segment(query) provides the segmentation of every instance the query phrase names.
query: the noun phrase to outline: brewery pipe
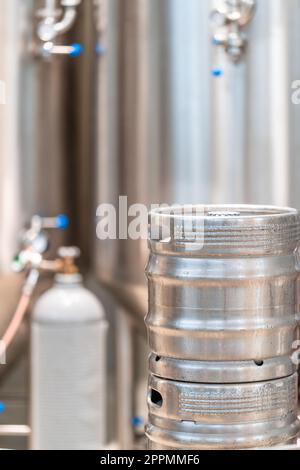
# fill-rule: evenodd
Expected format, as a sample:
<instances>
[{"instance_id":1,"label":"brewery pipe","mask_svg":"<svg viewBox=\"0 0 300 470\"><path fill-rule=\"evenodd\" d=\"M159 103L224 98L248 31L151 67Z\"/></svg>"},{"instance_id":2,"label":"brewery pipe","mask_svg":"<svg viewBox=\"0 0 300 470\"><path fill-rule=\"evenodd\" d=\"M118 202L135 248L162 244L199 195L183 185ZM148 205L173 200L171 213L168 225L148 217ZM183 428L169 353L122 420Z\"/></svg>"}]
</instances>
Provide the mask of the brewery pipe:
<instances>
[{"instance_id":1,"label":"brewery pipe","mask_svg":"<svg viewBox=\"0 0 300 470\"><path fill-rule=\"evenodd\" d=\"M59 21L56 21L59 14L59 11L56 10L56 0L47 0L45 3L45 9L39 11L39 15L42 19L38 26L38 35L41 41L46 42L54 40L57 36L62 34L70 30L74 23L77 17L77 8L80 4L82 0L61 0L61 4L64 8L63 18Z\"/></svg>"}]
</instances>

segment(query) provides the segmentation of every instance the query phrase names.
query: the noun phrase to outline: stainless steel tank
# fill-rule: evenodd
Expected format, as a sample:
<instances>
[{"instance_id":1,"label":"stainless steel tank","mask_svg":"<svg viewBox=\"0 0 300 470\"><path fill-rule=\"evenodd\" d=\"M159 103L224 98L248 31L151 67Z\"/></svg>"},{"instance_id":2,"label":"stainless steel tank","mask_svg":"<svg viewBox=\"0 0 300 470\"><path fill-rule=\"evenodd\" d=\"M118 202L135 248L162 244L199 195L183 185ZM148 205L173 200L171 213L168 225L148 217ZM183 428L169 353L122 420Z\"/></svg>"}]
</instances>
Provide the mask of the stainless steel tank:
<instances>
[{"instance_id":1,"label":"stainless steel tank","mask_svg":"<svg viewBox=\"0 0 300 470\"><path fill-rule=\"evenodd\" d=\"M98 0L100 16L99 41L104 52L97 61L98 76L94 84L98 95L95 101L95 153L96 165L93 174L95 186L93 215L100 204L112 203L118 212L118 199L120 195L128 196L128 208L131 204L174 203L224 203L273 204L299 206L299 161L298 157L300 115L298 107L291 102L292 82L300 77L300 62L295 44L299 42L300 16L299 0L258 0L255 14L244 32L248 41L248 45L239 63L233 63L223 50L212 45L214 27L211 23L211 13L222 0ZM147 291L144 270L148 254L146 240L96 240L94 227L94 243L90 243L92 263L98 280L110 290L114 298L136 318L141 328L147 309ZM214 78L211 71L213 67L221 67L222 75ZM131 425L127 419L125 428Z\"/></svg>"},{"instance_id":2,"label":"stainless steel tank","mask_svg":"<svg viewBox=\"0 0 300 470\"><path fill-rule=\"evenodd\" d=\"M110 0L106 3L106 31L103 36L104 54L99 62L99 70L97 122L97 164L95 208L102 203L112 203L118 210L118 200L120 195L128 196L128 205L139 203L148 205L152 203L193 202L210 199L211 163L208 158L211 146L209 138L211 81L210 76L210 62L209 3L205 1L151 0ZM128 309L138 315L141 323L146 310L146 291L143 273L147 255L147 245L146 241L118 240L96 241L95 270L99 279L114 292Z\"/></svg>"},{"instance_id":3,"label":"stainless steel tank","mask_svg":"<svg viewBox=\"0 0 300 470\"><path fill-rule=\"evenodd\" d=\"M6 97L5 104L0 105L0 131L2 136L0 146L0 183L1 199L0 212L2 221L0 233L0 284L11 271L11 262L19 243L18 235L24 224L29 222L33 214L53 215L65 212L70 215L71 209L69 199L69 185L67 177L68 160L66 154L69 138L66 126L69 116L69 97L67 91L69 59L54 57L47 61L36 52L40 45L35 30L38 19L37 12L43 5L43 1L2 0L0 7L1 16L0 31L0 51L1 55L0 78L5 84ZM7 309L13 309L14 305L10 304ZM61 242L61 237L56 243Z\"/></svg>"},{"instance_id":4,"label":"stainless steel tank","mask_svg":"<svg viewBox=\"0 0 300 470\"><path fill-rule=\"evenodd\" d=\"M68 158L65 153L69 140L69 132L66 126L69 116L70 95L67 86L69 77L70 59L65 57L52 57L47 60L37 53L40 43L36 33L36 26L38 22L38 12L45 3L41 0L29 0L25 2L21 0L3 0L0 7L1 15L1 52L0 79L6 83L6 103L0 107L0 128L2 137L0 151L1 173L1 217L4 222L1 226L0 238L1 254L0 259L1 273L10 272L11 259L18 247L18 232L33 214L51 215L64 212L70 213L68 174Z\"/></svg>"},{"instance_id":5,"label":"stainless steel tank","mask_svg":"<svg viewBox=\"0 0 300 470\"><path fill-rule=\"evenodd\" d=\"M147 433L151 448L193 448L241 448L281 444L295 438L299 430L297 418L297 366L292 360L294 342L297 338L298 304L297 290L299 278L296 254L300 243L300 216L296 210L257 206L188 206L161 209L150 213L150 259L146 270L149 284L149 309L146 321L152 355L150 359L149 406L149 422Z\"/></svg>"},{"instance_id":6,"label":"stainless steel tank","mask_svg":"<svg viewBox=\"0 0 300 470\"><path fill-rule=\"evenodd\" d=\"M77 95L73 83L72 59L64 56L60 57L43 58L37 53L41 45L36 33L36 27L39 20L37 13L46 3L42 0L0 0L0 79L5 85L5 103L0 105L0 214L1 218L0 237L0 287L2 302L0 325L0 338L7 326L17 302L23 277L11 275L11 262L19 243L18 235L20 230L30 219L33 214L50 215L67 213L72 221L75 207L73 195L74 166L70 165L73 142L73 123L72 105ZM27 404L28 392L27 388L28 364L26 359L28 338L24 324L8 352L8 364L0 368L1 381L0 386L1 395L6 405L6 411L0 416L0 424L25 424L27 420ZM24 439L13 438L8 440L0 436L0 447L25 448ZM64 241L69 241L66 235L54 237L52 246L54 250ZM60 44L66 44L69 40L64 36L60 38ZM76 236L71 240L76 242Z\"/></svg>"},{"instance_id":7,"label":"stainless steel tank","mask_svg":"<svg viewBox=\"0 0 300 470\"><path fill-rule=\"evenodd\" d=\"M300 62L294 44L299 42L300 20L300 3L296 0L257 0L256 12L245 31L248 45L239 63L233 63L224 51L211 44L214 27L211 23L210 14L217 4L224 3L205 0L103 0L105 15L105 28L102 38L104 53L99 61L97 120L97 163L95 207L102 203L111 203L118 207L118 195L128 195L128 205L135 203L178 203L234 203L289 205L299 208L297 150L299 146L299 132L300 116L299 107L292 103L292 82L300 77ZM98 278L108 286L130 310L144 317L147 297L143 269L148 254L145 241L119 240L97 241L95 251L95 267ZM213 77L210 70L218 65L223 73L218 77Z\"/></svg>"}]
</instances>

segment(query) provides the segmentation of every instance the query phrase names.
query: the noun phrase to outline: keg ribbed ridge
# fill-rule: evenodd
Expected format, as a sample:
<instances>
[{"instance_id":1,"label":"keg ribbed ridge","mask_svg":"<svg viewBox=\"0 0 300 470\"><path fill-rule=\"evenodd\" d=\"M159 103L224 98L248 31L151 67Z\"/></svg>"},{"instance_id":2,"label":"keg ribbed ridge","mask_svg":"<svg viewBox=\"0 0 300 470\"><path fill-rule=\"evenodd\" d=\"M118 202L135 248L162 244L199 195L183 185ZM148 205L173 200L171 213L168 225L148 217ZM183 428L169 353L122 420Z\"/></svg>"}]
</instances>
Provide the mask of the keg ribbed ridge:
<instances>
[{"instance_id":1,"label":"keg ribbed ridge","mask_svg":"<svg viewBox=\"0 0 300 470\"><path fill-rule=\"evenodd\" d=\"M150 242L168 244L176 251L176 246L180 250L184 244L194 244L205 252L222 253L246 252L251 255L259 252L270 253L296 249L300 239L300 214L296 209L267 206L233 205L205 206L198 205L190 206L173 206L161 208L150 212L149 219L149 236Z\"/></svg>"}]
</instances>

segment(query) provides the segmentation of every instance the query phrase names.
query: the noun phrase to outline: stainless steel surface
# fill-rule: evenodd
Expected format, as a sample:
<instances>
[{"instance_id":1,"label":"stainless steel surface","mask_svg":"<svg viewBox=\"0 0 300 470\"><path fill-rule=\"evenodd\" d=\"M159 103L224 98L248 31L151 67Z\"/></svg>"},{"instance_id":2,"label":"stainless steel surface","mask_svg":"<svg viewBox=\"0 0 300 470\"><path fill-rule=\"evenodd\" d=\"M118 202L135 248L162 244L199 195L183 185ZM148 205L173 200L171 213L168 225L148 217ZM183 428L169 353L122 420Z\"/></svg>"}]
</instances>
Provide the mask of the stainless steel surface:
<instances>
[{"instance_id":1,"label":"stainless steel surface","mask_svg":"<svg viewBox=\"0 0 300 470\"><path fill-rule=\"evenodd\" d=\"M0 0L0 80L5 82L6 104L0 106L0 206L1 225L0 230L0 290L2 294L2 304L0 326L0 337L7 326L17 302L22 281L20 277L11 275L11 262L19 244L18 235L19 231L34 213L53 215L66 212L72 218L75 203L71 199L73 172L70 168L73 118L70 104L75 98L72 75L68 58L56 58L48 62L34 56L33 51L37 44L35 12L45 2L41 0ZM28 356L26 345L28 339L27 322L22 327L19 335L8 352L8 362L6 366L1 366L1 396L7 405L6 410L1 417L1 424L27 424L28 406L28 361L22 361L22 355ZM63 241L67 242L65 234L57 236L53 242L53 252ZM25 448L24 439L12 440L11 448ZM0 438L0 446L9 446L6 439ZM16 370L17 376L12 384L10 377ZM72 241L76 242L76 236Z\"/></svg>"},{"instance_id":2,"label":"stainless steel surface","mask_svg":"<svg viewBox=\"0 0 300 470\"><path fill-rule=\"evenodd\" d=\"M297 382L296 365L292 363L293 344L297 337L298 317L298 297L297 290L299 278L297 260L300 238L300 214L294 209L258 206L178 206L151 211L149 219L149 236L150 256L146 271L149 289L149 308L146 320L150 347L149 414L148 436L150 448L231 448L269 446L284 443L296 438L300 428L297 419Z\"/></svg>"},{"instance_id":3,"label":"stainless steel surface","mask_svg":"<svg viewBox=\"0 0 300 470\"><path fill-rule=\"evenodd\" d=\"M147 292L143 271L147 256L146 242L123 240L91 243L95 238L94 224L95 206L102 202L116 202L119 194L128 194L129 202L164 203L235 202L291 204L299 208L299 108L291 103L289 92L292 81L300 77L300 62L295 44L299 43L300 19L300 0L258 0L256 13L247 32L248 47L240 64L233 64L223 51L216 51L210 44L212 32L209 17L216 3L210 0L85 0L78 9L78 20L68 38L60 37L61 45L85 38L85 53L76 64L70 64L67 57L54 57L47 61L33 56L31 48L33 37L37 42L36 29L39 20L34 13L45 4L44 0L0 0L0 79L6 82L6 105L0 105L0 213L2 222L0 229L0 290L3 294L0 332L4 329L14 308L19 282L14 278L1 277L10 271L10 262L17 245L15 234L34 213L52 214L60 212L81 214L72 226L72 243L79 244L95 265L97 276L130 311L136 314L142 328L147 306ZM97 169L95 173L96 195L91 209L91 181L94 176L93 147L91 125L96 120L96 151ZM99 27L98 39L104 49L102 56L95 57L96 23ZM210 76L212 66L219 66L224 73L217 80ZM26 391L26 382L22 379L17 388ZM21 350L17 347L11 354L16 358ZM8 391L8 397L14 394L15 386ZM93 97L96 89L98 93L98 101ZM96 18L98 6L100 15Z\"/></svg>"},{"instance_id":4,"label":"stainless steel surface","mask_svg":"<svg viewBox=\"0 0 300 470\"><path fill-rule=\"evenodd\" d=\"M246 206L204 206L204 215L195 222L193 233L183 230L183 223L191 217L194 209L190 207L188 216L181 216L181 210L163 209L154 213L151 226L164 224L173 219L174 231L169 240L150 240L151 255L147 268L147 275L149 283L149 311L146 319L151 350L158 355L182 359L205 361L247 361L286 356L291 354L293 341L296 337L297 322L296 313L298 274L296 270L295 250L300 241L300 216L295 210ZM189 239L194 233L197 238L194 242ZM226 216L233 211L240 215ZM204 235L204 245L200 244Z\"/></svg>"},{"instance_id":5,"label":"stainless steel surface","mask_svg":"<svg viewBox=\"0 0 300 470\"><path fill-rule=\"evenodd\" d=\"M53 214L71 211L67 197L68 193L65 178L66 165L65 150L68 137L64 131L68 112L65 85L67 78L67 63L58 60L46 63L42 60L36 60L31 52L31 44L35 41L34 28L34 13L39 1L3 0L0 6L1 15L0 32L1 36L0 47L1 58L0 75L6 84L6 104L0 107L0 131L2 136L0 145L1 185L0 212L2 221L0 232L0 273L4 275L11 272L11 262L18 246L18 233L25 223L29 221L34 213Z\"/></svg>"},{"instance_id":6,"label":"stainless steel surface","mask_svg":"<svg viewBox=\"0 0 300 470\"><path fill-rule=\"evenodd\" d=\"M210 67L210 27L209 20L210 4L206 1L191 0L187 2L175 0L108 0L107 5L107 30L104 36L104 46L107 51L99 63L97 143L97 167L95 205L102 203L113 203L117 208L119 195L128 195L128 206L134 203L148 204L152 203L209 200L210 196L211 162L207 160L211 147L209 133L211 84L209 79ZM139 315L141 323L147 307L146 288L143 272L147 256L147 245L146 241L121 240L96 241L95 256L95 267L98 278L118 296L130 311ZM182 108L185 116L182 120Z\"/></svg>"},{"instance_id":7,"label":"stainless steel surface","mask_svg":"<svg viewBox=\"0 0 300 470\"><path fill-rule=\"evenodd\" d=\"M213 44L217 46L222 46L232 61L236 63L240 61L247 47L247 41L245 31L242 29L248 26L254 15L256 7L256 0L224 0L219 2L218 7L212 12L211 16L212 22L215 27L215 31L213 35Z\"/></svg>"},{"instance_id":8,"label":"stainless steel surface","mask_svg":"<svg viewBox=\"0 0 300 470\"><path fill-rule=\"evenodd\" d=\"M146 429L150 449L239 449L290 443L295 440L300 428L297 418L297 374L286 378L264 382L241 384L237 385L185 383L165 380L150 375L149 388L159 391L163 399L161 407L152 402L149 391L148 403L149 407L149 423Z\"/></svg>"},{"instance_id":9,"label":"stainless steel surface","mask_svg":"<svg viewBox=\"0 0 300 470\"><path fill-rule=\"evenodd\" d=\"M95 176L96 188L94 208L101 203L112 203L118 209L118 195L128 195L128 204L145 203L148 207L152 203L247 203L291 205L299 208L298 159L300 114L289 98L290 83L300 76L300 62L294 44L299 43L300 20L300 5L298 0L258 0L255 15L245 30L248 44L239 63L235 64L225 52L211 45L212 29L209 15L218 2L206 0L103 0L105 27L102 31L102 42L105 52L98 63L96 147L97 171ZM147 309L147 290L143 272L148 254L146 242L127 240L96 241L93 251L94 271L102 284L109 288L115 298L142 323ZM250 309L260 304L259 294L250 299L255 287L239 291L238 296L248 295L248 305ZM257 278L265 312L272 301L270 296ZM293 334L294 326L282 326L277 331L283 331L287 341ZM292 256L284 262L282 277L294 266ZM213 66L221 67L222 75L216 79L210 75ZM285 373L285 367L282 363L274 368ZM277 260L270 270L281 270ZM289 360L286 355L278 358L286 364ZM265 261L264 272L269 269L269 261ZM263 351L255 350L255 356L261 356ZM295 296L295 288L291 287L291 296ZM263 367L263 375L269 366Z\"/></svg>"},{"instance_id":10,"label":"stainless steel surface","mask_svg":"<svg viewBox=\"0 0 300 470\"><path fill-rule=\"evenodd\" d=\"M222 383L244 383L253 381L253 377L257 381L264 381L289 376L296 372L297 366L292 363L290 356L272 358L261 361L233 361L229 362L213 361L198 361L196 360L190 361L159 356L151 352L149 360L149 369L155 376L167 379L185 382Z\"/></svg>"},{"instance_id":11,"label":"stainless steel surface","mask_svg":"<svg viewBox=\"0 0 300 470\"><path fill-rule=\"evenodd\" d=\"M1 14L0 33L1 37L0 46L1 58L0 77L6 84L6 104L0 107L0 129L2 137L0 147L1 183L1 204L0 208L1 218L6 222L1 224L0 235L0 273L11 272L11 260L18 246L18 232L23 227L25 222L29 222L33 214L52 215L63 213L72 214L74 204L70 200L74 167L70 170L71 155L69 158L67 151L72 149L72 127L74 120L72 113L72 102L77 98L76 89L71 86L74 82L72 59L67 57L53 58L47 61L40 57L36 57L33 51L39 40L36 34L36 11L46 3L42 0L2 0L0 7ZM61 236L57 241L58 246L62 240Z\"/></svg>"},{"instance_id":12,"label":"stainless steel surface","mask_svg":"<svg viewBox=\"0 0 300 470\"><path fill-rule=\"evenodd\" d=\"M99 62L97 144L97 165L95 206L101 203L112 203L117 207L119 194L128 195L128 203L193 203L251 203L299 206L298 160L300 114L290 100L289 92L292 81L300 77L300 61L294 46L299 41L300 21L300 5L298 0L258 0L256 11L247 30L248 46L239 64L233 64L225 52L212 46L210 14L217 4L210 0L104 0L107 21L103 41L106 52ZM95 269L99 280L107 285L129 310L143 318L146 311L147 296L143 268L146 263L147 249L145 242L126 240L96 241L95 256ZM215 78L210 75L213 66L222 68L222 76Z\"/></svg>"}]
</instances>

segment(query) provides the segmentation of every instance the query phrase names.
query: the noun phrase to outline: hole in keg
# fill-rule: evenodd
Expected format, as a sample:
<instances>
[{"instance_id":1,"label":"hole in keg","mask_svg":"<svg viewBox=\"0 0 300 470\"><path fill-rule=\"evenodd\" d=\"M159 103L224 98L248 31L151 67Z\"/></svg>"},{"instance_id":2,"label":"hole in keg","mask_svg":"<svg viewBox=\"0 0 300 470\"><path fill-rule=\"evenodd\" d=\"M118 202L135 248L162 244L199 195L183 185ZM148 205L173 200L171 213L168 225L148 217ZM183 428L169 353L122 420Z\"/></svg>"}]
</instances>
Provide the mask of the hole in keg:
<instances>
[{"instance_id":1,"label":"hole in keg","mask_svg":"<svg viewBox=\"0 0 300 470\"><path fill-rule=\"evenodd\" d=\"M264 361L262 360L256 360L254 361L257 366L260 367L264 365Z\"/></svg>"},{"instance_id":2,"label":"hole in keg","mask_svg":"<svg viewBox=\"0 0 300 470\"><path fill-rule=\"evenodd\" d=\"M161 356L156 356L155 361L158 362L161 360Z\"/></svg>"},{"instance_id":3,"label":"hole in keg","mask_svg":"<svg viewBox=\"0 0 300 470\"><path fill-rule=\"evenodd\" d=\"M161 407L163 403L163 400L162 396L157 390L151 389L151 402L155 405L159 407Z\"/></svg>"}]
</instances>

